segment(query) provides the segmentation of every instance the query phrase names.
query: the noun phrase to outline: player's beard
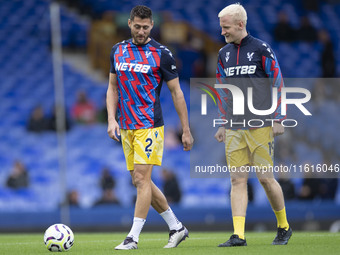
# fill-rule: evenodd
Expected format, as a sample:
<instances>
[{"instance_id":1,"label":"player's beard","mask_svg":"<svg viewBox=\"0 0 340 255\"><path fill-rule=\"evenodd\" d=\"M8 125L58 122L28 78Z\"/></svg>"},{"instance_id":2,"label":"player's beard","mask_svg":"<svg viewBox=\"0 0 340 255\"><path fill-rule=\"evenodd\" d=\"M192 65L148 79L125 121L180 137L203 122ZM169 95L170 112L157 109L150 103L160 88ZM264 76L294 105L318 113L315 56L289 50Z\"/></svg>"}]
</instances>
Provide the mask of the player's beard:
<instances>
[{"instance_id":1,"label":"player's beard","mask_svg":"<svg viewBox=\"0 0 340 255\"><path fill-rule=\"evenodd\" d=\"M137 34L136 35L132 34L131 33L134 43L137 45L142 45L146 44L146 42L148 39L150 34L146 34L142 36L141 36Z\"/></svg>"}]
</instances>

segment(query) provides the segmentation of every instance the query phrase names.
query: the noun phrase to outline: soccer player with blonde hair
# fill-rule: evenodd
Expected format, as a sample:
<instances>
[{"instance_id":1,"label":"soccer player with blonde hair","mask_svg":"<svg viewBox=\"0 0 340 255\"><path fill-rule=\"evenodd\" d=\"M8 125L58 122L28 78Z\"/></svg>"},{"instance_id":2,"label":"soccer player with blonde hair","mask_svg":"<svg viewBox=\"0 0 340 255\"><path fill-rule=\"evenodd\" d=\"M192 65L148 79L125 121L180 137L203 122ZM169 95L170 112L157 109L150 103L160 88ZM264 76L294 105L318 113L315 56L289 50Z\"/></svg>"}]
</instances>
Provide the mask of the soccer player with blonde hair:
<instances>
[{"instance_id":1,"label":"soccer player with blonde hair","mask_svg":"<svg viewBox=\"0 0 340 255\"><path fill-rule=\"evenodd\" d=\"M253 108L260 110L266 110L271 108L272 96L272 88L277 89L278 103L275 113L266 115L257 115L247 109L243 115L233 114L233 103L232 93L224 89L218 89L223 103L219 105L220 119L229 119L228 123L220 127L215 135L216 140L225 143L226 156L227 164L238 171L231 172L231 204L234 232L228 241L219 245L219 247L246 246L245 229L245 220L248 201L247 190L248 173L240 170L245 167L255 167L259 168L273 166L274 142L274 137L284 133L284 127L280 124L286 117L281 114L281 89L284 85L280 68L274 53L268 44L248 34L246 29L247 19L247 13L243 6L238 3L227 6L218 14L221 28L221 35L225 37L227 44L219 51L216 75L218 81L222 83L226 80L231 84L237 86L246 96L249 87L253 89ZM274 245L286 245L293 232L287 221L283 193L279 184L274 178L273 173L262 174L260 170L257 176L266 193L277 220L277 235L272 243ZM257 128L249 126L249 120L256 120L264 125ZM272 122L265 121L273 118Z\"/></svg>"}]
</instances>

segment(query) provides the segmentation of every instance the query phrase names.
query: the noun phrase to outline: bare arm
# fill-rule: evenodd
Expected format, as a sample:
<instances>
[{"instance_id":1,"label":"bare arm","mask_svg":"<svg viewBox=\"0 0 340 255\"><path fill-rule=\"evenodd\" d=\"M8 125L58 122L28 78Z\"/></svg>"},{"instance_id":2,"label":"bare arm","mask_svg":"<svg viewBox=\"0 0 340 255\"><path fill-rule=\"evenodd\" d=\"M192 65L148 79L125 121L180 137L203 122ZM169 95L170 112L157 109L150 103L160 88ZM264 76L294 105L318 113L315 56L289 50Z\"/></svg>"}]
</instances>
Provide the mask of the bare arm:
<instances>
[{"instance_id":1,"label":"bare arm","mask_svg":"<svg viewBox=\"0 0 340 255\"><path fill-rule=\"evenodd\" d=\"M191 134L189 126L188 113L186 104L183 93L180 87L179 81L178 77L167 82L167 85L171 93L175 108L180 119L183 131L182 137L182 141L183 145L185 151L189 151L192 148L194 139L193 138Z\"/></svg>"},{"instance_id":2,"label":"bare arm","mask_svg":"<svg viewBox=\"0 0 340 255\"><path fill-rule=\"evenodd\" d=\"M106 103L108 116L108 129L107 131L109 136L113 139L117 141L119 141L119 139L116 135L120 136L120 131L119 126L115 118L118 104L118 91L116 74L110 73L109 79L109 83L107 91L106 99Z\"/></svg>"}]
</instances>

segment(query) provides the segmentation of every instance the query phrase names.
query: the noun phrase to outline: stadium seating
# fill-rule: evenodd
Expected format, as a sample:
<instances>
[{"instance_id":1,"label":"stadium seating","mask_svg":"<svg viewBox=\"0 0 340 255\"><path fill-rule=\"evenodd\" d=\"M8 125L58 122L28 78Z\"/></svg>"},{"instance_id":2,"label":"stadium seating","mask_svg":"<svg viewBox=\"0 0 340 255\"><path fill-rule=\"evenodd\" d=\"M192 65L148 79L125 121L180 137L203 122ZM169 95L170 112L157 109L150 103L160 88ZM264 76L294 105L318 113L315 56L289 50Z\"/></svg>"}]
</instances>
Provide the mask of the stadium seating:
<instances>
[{"instance_id":1,"label":"stadium seating","mask_svg":"<svg viewBox=\"0 0 340 255\"><path fill-rule=\"evenodd\" d=\"M0 211L28 210L33 211L56 209L62 201L62 194L58 193L60 185L57 140L55 133L34 134L27 132L25 127L32 109L39 103L50 115L54 100L54 93L50 47L49 0L26 0L24 1L0 1L0 60L0 77L1 81L0 94ZM120 146L107 137L105 125L96 124L88 126L74 125L67 135L67 188L79 190L82 207L89 208L100 195L98 182L101 170L104 166L108 166L117 180L116 192L124 207L130 207L134 193L129 177L125 172L125 162ZM295 1L249 1L243 1L248 9L250 33L271 43L281 63L283 73L288 77L316 77L320 75L319 60L320 44L310 44L299 42L292 44L274 42L271 36L271 31L276 21L276 15L282 8L288 11L293 24L298 25L298 17L301 13L300 8ZM180 149L165 150L164 164L176 173L182 188L183 196L181 206L224 207L228 205L226 194L230 187L229 181L225 179L200 179L190 178L190 163L186 153ZM307 140L308 144L302 140L296 142L297 163L302 163L311 158L317 162L322 161L320 149L311 149L309 144L320 144L321 149L334 150L340 157L340 141L337 130L333 125L324 125L324 120L336 115L338 105L325 103L307 123L311 128L306 130L296 129L297 133ZM144 2L156 11L171 9L175 20L184 20L205 31L219 41L219 25L216 16L219 10L224 7L225 2L204 0L184 2L180 0L153 1ZM68 111L75 100L76 92L81 89L86 91L90 98L98 108L102 107L106 86L77 71L73 67L63 64L66 106ZM62 42L65 47L85 47L89 22L63 6L62 11ZM15 159L21 159L29 170L31 186L25 190L11 191L4 187L5 181ZM340 39L339 21L340 7L332 8L328 4L323 4L319 14L310 13L313 23L318 27L328 26L333 39ZM124 1L118 5L113 0L103 0L99 1L83 0L83 5L89 5L98 13L108 10L127 12L139 1ZM178 127L178 120L168 90L164 88L161 99L163 104L163 109L173 109L165 114L166 125ZM256 204L265 204L263 192L257 192ZM183 91L189 99L189 85L183 82ZM155 172L154 177L157 184L162 184L161 176ZM339 204L340 188L337 198ZM339 53L339 45L335 52ZM328 132L321 132L325 128Z\"/></svg>"}]
</instances>

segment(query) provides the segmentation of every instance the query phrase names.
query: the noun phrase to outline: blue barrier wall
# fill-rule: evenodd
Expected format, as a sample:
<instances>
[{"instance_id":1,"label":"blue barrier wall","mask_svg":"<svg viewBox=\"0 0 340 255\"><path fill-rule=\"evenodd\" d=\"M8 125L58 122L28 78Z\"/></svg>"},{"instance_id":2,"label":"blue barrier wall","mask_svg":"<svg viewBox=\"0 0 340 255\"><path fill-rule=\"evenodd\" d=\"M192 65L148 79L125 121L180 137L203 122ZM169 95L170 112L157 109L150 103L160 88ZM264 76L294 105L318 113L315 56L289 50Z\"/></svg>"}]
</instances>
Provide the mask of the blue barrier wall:
<instances>
[{"instance_id":1,"label":"blue barrier wall","mask_svg":"<svg viewBox=\"0 0 340 255\"><path fill-rule=\"evenodd\" d=\"M133 216L133 208L124 208L113 206L101 206L90 209L70 208L70 217L71 221L70 226L75 229L111 230L112 231L119 230L130 227ZM18 231L43 230L52 224L60 222L60 212L56 210L47 212L22 212L0 213L0 231ZM290 222L299 224L310 221L329 222L340 220L340 205L336 205L332 202L298 202L286 203L288 218ZM226 225L231 224L231 212L230 208L188 208L172 207L178 217L184 224L194 226L199 229L211 229L218 228L219 225ZM274 214L269 206L261 207L249 205L247 212L247 224L272 224L274 230L276 220ZM152 209L149 213L147 220L147 225L154 227L165 225L162 218Z\"/></svg>"}]
</instances>

